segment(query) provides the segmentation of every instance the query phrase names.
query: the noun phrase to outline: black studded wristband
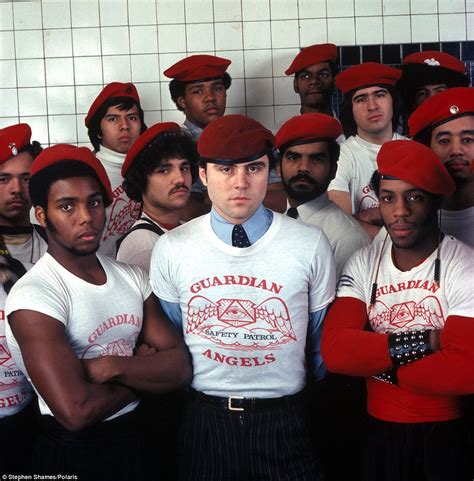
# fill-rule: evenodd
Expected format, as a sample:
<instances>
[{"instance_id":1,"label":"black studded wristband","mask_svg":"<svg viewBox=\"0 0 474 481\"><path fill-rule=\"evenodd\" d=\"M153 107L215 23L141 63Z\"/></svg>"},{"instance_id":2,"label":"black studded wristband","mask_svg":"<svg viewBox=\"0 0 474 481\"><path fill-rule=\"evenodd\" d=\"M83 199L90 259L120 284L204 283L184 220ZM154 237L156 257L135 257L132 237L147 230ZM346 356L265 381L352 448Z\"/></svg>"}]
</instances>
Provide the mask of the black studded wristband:
<instances>
[{"instance_id":1,"label":"black studded wristband","mask_svg":"<svg viewBox=\"0 0 474 481\"><path fill-rule=\"evenodd\" d=\"M432 353L430 341L430 330L420 330L416 331L408 331L390 334L388 338L388 344L389 352L393 365L396 367L418 360Z\"/></svg>"},{"instance_id":2,"label":"black studded wristband","mask_svg":"<svg viewBox=\"0 0 474 481\"><path fill-rule=\"evenodd\" d=\"M398 381L397 370L398 368L394 367L378 375L374 376L373 377L378 380L391 384L398 385Z\"/></svg>"}]
</instances>

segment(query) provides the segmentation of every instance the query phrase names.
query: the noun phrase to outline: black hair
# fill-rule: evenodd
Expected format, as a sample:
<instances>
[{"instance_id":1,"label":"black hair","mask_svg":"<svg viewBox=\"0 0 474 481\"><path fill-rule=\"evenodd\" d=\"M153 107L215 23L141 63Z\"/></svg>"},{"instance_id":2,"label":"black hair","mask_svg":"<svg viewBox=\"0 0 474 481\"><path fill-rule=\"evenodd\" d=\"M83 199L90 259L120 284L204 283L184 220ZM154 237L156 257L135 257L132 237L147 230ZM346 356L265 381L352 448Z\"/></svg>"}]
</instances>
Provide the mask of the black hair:
<instances>
[{"instance_id":1,"label":"black hair","mask_svg":"<svg viewBox=\"0 0 474 481\"><path fill-rule=\"evenodd\" d=\"M89 138L96 152L100 150L102 134L100 127L101 122L110 107L117 107L119 110L124 111L130 110L132 107L136 106L138 110L138 114L141 122L141 128L140 133L143 133L147 127L144 121L144 112L139 104L132 97L113 97L104 102L92 117L89 124L88 133Z\"/></svg>"},{"instance_id":2,"label":"black hair","mask_svg":"<svg viewBox=\"0 0 474 481\"><path fill-rule=\"evenodd\" d=\"M193 182L197 179L199 156L197 149L196 142L192 139L190 135L184 132L165 132L155 137L137 156L126 174L122 185L129 198L138 202L142 202L142 196L146 189L148 184L148 176L164 161L172 158L187 159L190 165Z\"/></svg>"},{"instance_id":3,"label":"black hair","mask_svg":"<svg viewBox=\"0 0 474 481\"><path fill-rule=\"evenodd\" d=\"M344 94L343 102L341 106L340 115L340 119L346 138L357 134L357 126L353 114L353 109L352 100L355 93L359 90L373 86L377 86L386 89L392 97L393 105L392 129L395 132L398 125L400 116L403 109L402 101L400 96L397 91L393 86L385 84L375 84L356 88Z\"/></svg>"},{"instance_id":4,"label":"black hair","mask_svg":"<svg viewBox=\"0 0 474 481\"><path fill-rule=\"evenodd\" d=\"M43 149L38 141L32 141L31 143L27 144L20 149L19 148L18 153L27 152L30 154L33 159L34 159L40 154Z\"/></svg>"},{"instance_id":5,"label":"black hair","mask_svg":"<svg viewBox=\"0 0 474 481\"><path fill-rule=\"evenodd\" d=\"M183 111L183 110L178 103L178 98L185 96L185 89L187 85L201 82L200 80L196 81L181 81L176 79L172 79L169 84L169 88L171 97L176 106L179 111ZM226 90L231 86L232 80L231 76L226 72L222 76L213 78L203 79L202 82L207 81L217 80L221 79L223 83Z\"/></svg>"},{"instance_id":6,"label":"black hair","mask_svg":"<svg viewBox=\"0 0 474 481\"><path fill-rule=\"evenodd\" d=\"M48 196L52 184L57 181L71 178L82 177L91 177L97 180L103 197L104 204L106 204L108 199L106 191L96 173L91 167L77 160L68 160L67 159L47 167L34 174L29 181L29 191L31 200L33 206L41 206L46 212L48 201Z\"/></svg>"},{"instance_id":7,"label":"black hair","mask_svg":"<svg viewBox=\"0 0 474 481\"><path fill-rule=\"evenodd\" d=\"M329 139L320 139L322 140L317 140L306 142L307 143L320 142L324 141L328 143L329 154L331 163L332 164L336 165L339 158L340 152L340 147L339 143L335 140ZM290 148L295 145L301 145L302 142L298 143L296 142L294 143L289 143L281 147L279 151L279 156L278 160L280 164L286 151Z\"/></svg>"},{"instance_id":8,"label":"black hair","mask_svg":"<svg viewBox=\"0 0 474 481\"><path fill-rule=\"evenodd\" d=\"M317 62L318 63L323 63L327 62L329 65L331 73L334 79L339 72L339 66L334 61L326 60L327 61ZM306 69L302 69L296 72L295 72L294 76L295 80L298 79L299 75Z\"/></svg>"}]
</instances>

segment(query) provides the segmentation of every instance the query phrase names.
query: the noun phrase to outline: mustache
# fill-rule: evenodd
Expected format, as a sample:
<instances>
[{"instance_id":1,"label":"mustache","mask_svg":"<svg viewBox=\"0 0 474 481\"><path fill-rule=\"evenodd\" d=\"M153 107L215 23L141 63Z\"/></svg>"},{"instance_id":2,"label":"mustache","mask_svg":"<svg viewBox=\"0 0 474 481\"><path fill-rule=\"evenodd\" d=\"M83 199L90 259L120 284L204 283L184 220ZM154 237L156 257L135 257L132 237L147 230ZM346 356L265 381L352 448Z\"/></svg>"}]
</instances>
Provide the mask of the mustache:
<instances>
[{"instance_id":1,"label":"mustache","mask_svg":"<svg viewBox=\"0 0 474 481\"><path fill-rule=\"evenodd\" d=\"M318 182L313 178L306 174L302 173L300 173L295 176L290 178L288 182L289 183L296 182L300 180L304 180L315 185L318 185Z\"/></svg>"},{"instance_id":2,"label":"mustache","mask_svg":"<svg viewBox=\"0 0 474 481\"><path fill-rule=\"evenodd\" d=\"M174 188L170 191L170 195L171 194L177 191L178 190L184 189L188 191L189 191L189 189L186 185L182 184L180 185L179 185Z\"/></svg>"}]
</instances>

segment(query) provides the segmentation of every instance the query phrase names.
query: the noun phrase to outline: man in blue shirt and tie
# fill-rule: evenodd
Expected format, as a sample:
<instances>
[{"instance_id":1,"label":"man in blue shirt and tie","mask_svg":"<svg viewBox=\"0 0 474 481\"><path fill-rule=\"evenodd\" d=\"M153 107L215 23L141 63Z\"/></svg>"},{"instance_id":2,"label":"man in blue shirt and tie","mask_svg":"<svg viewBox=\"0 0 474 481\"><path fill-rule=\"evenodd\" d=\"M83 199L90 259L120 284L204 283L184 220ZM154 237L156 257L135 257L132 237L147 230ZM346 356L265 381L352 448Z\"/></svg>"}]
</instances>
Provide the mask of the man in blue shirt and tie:
<instances>
[{"instance_id":1,"label":"man in blue shirt and tie","mask_svg":"<svg viewBox=\"0 0 474 481\"><path fill-rule=\"evenodd\" d=\"M194 375L182 423L179 447L180 480L309 480L319 480L319 463L314 455L304 419L302 396L308 368L317 380L325 373L319 348L322 321L335 292L335 267L330 245L320 228L304 224L266 209L262 204L266 192L268 175L275 158L273 134L256 121L240 115L228 115L212 121L204 130L198 142L200 158L200 178L207 187L212 206L211 212L161 236L152 254L150 273L153 289L171 318L181 331L192 356Z\"/></svg>"}]
</instances>

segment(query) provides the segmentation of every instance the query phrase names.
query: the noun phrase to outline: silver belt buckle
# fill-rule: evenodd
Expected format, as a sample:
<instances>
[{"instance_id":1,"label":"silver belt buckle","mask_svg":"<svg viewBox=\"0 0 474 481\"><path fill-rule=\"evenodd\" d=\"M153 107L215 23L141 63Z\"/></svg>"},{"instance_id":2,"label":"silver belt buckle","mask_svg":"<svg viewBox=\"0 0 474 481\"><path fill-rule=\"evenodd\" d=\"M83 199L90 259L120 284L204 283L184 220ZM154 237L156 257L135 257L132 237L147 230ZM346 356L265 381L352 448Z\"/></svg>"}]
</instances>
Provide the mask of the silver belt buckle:
<instances>
[{"instance_id":1,"label":"silver belt buckle","mask_svg":"<svg viewBox=\"0 0 474 481\"><path fill-rule=\"evenodd\" d=\"M244 411L244 408L234 407L232 405L232 401L235 400L240 400L245 399L244 396L229 396L228 399L228 406L227 406L230 411Z\"/></svg>"}]
</instances>

